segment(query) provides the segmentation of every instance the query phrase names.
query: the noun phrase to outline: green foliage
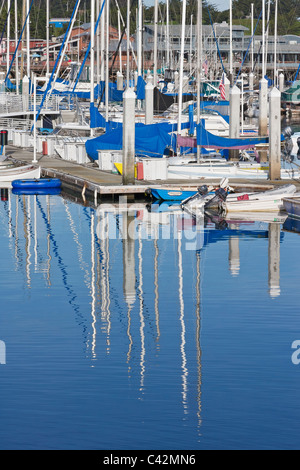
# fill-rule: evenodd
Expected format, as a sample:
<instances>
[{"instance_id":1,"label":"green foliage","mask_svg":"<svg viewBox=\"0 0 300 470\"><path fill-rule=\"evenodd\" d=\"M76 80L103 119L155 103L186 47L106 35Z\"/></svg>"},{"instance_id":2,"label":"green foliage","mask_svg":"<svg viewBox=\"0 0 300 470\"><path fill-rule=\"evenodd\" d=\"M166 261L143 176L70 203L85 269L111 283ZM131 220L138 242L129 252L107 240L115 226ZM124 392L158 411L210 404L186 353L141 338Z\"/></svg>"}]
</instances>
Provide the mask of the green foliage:
<instances>
[{"instance_id":1,"label":"green foliage","mask_svg":"<svg viewBox=\"0 0 300 470\"><path fill-rule=\"evenodd\" d=\"M300 35L300 22L296 19L300 17L300 0L286 0L283 2L278 0L278 35L291 34ZM251 31L251 3L254 3L254 10L255 24L260 14L262 5L261 0L233 0L233 16L235 24L241 24L247 26ZM40 39L46 38L46 0L34 0L31 15L31 36ZM50 0L50 18L70 18L77 0ZM229 21L229 11L219 12L213 1L203 0L203 24L210 24L209 13L213 22ZM182 0L169 0L170 23L177 24L181 24L182 12ZM76 23L90 22L90 0L81 0L79 14ZM190 24L191 15L193 15L193 23L196 24L198 0L187 0L187 18L186 23ZM115 0L111 0L110 7L110 23L117 28L118 20L117 10ZM136 23L136 15L138 0L131 0L131 34L135 31ZM150 6L144 5L144 23L154 23L154 7ZM166 21L166 4L164 0L159 3L159 23L163 25ZM275 0L270 0L270 27L271 35L274 30L274 24ZM19 0L18 5L18 28L20 33L23 23L23 3ZM126 22L127 0L117 0L124 19ZM3 8L0 18L0 23L1 35L6 21L7 9ZM65 29L57 29L53 26L50 33L55 36L61 35ZM11 14L12 30L14 26L14 6L12 6ZM256 30L257 34L261 34L261 23ZM266 0L266 16L268 10L269 0Z\"/></svg>"}]
</instances>

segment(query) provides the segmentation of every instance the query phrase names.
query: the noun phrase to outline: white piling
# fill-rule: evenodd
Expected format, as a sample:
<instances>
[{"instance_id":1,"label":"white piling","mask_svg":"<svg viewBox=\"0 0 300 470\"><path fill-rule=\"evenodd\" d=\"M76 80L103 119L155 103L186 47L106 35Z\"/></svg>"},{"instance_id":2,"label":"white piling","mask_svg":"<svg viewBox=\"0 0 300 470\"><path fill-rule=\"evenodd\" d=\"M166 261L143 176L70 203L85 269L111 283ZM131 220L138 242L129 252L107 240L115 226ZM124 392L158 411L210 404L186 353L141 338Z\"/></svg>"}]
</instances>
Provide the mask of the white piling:
<instances>
[{"instance_id":1,"label":"white piling","mask_svg":"<svg viewBox=\"0 0 300 470\"><path fill-rule=\"evenodd\" d=\"M231 88L230 93L229 99L230 103L230 116L229 137L232 138L240 138L240 102L241 96L240 89L236 85ZM230 150L230 159L233 160L238 159L238 151L234 150Z\"/></svg>"},{"instance_id":2,"label":"white piling","mask_svg":"<svg viewBox=\"0 0 300 470\"><path fill-rule=\"evenodd\" d=\"M136 95L132 88L127 88L123 95L123 179L123 184L126 185L135 183L135 107Z\"/></svg>"},{"instance_id":3,"label":"white piling","mask_svg":"<svg viewBox=\"0 0 300 470\"><path fill-rule=\"evenodd\" d=\"M124 87L124 79L123 74L118 71L117 74L117 90L119 91L123 91Z\"/></svg>"},{"instance_id":4,"label":"white piling","mask_svg":"<svg viewBox=\"0 0 300 470\"><path fill-rule=\"evenodd\" d=\"M228 102L230 98L230 81L227 77L226 74L224 78L225 94L225 98Z\"/></svg>"},{"instance_id":5,"label":"white piling","mask_svg":"<svg viewBox=\"0 0 300 470\"><path fill-rule=\"evenodd\" d=\"M22 84L22 94L26 96L29 96L29 79L26 75L23 77Z\"/></svg>"},{"instance_id":6,"label":"white piling","mask_svg":"<svg viewBox=\"0 0 300 470\"><path fill-rule=\"evenodd\" d=\"M280 288L280 242L281 228L280 224L272 223L269 226L269 240L268 255L269 287L269 291L270 297L275 298L279 296L281 291Z\"/></svg>"},{"instance_id":7,"label":"white piling","mask_svg":"<svg viewBox=\"0 0 300 470\"><path fill-rule=\"evenodd\" d=\"M151 124L153 124L154 108L154 87L151 83L147 83L145 87L145 123L146 125Z\"/></svg>"},{"instance_id":8,"label":"white piling","mask_svg":"<svg viewBox=\"0 0 300 470\"><path fill-rule=\"evenodd\" d=\"M254 74L251 72L249 75L249 84L250 96L253 96L254 92Z\"/></svg>"},{"instance_id":9,"label":"white piling","mask_svg":"<svg viewBox=\"0 0 300 470\"><path fill-rule=\"evenodd\" d=\"M282 93L284 90L284 75L282 72L279 76L279 91Z\"/></svg>"},{"instance_id":10,"label":"white piling","mask_svg":"<svg viewBox=\"0 0 300 470\"><path fill-rule=\"evenodd\" d=\"M176 70L174 73L174 81L175 89L177 92L179 85L179 74Z\"/></svg>"},{"instance_id":11,"label":"white piling","mask_svg":"<svg viewBox=\"0 0 300 470\"><path fill-rule=\"evenodd\" d=\"M275 86L270 93L269 118L269 176L270 180L279 180L281 177L281 93Z\"/></svg>"},{"instance_id":12,"label":"white piling","mask_svg":"<svg viewBox=\"0 0 300 470\"><path fill-rule=\"evenodd\" d=\"M188 92L189 82L189 77L187 76L183 76L183 92L186 93Z\"/></svg>"},{"instance_id":13,"label":"white piling","mask_svg":"<svg viewBox=\"0 0 300 470\"><path fill-rule=\"evenodd\" d=\"M268 81L264 78L260 80L259 102L259 135L262 136L266 136L268 132Z\"/></svg>"}]
</instances>

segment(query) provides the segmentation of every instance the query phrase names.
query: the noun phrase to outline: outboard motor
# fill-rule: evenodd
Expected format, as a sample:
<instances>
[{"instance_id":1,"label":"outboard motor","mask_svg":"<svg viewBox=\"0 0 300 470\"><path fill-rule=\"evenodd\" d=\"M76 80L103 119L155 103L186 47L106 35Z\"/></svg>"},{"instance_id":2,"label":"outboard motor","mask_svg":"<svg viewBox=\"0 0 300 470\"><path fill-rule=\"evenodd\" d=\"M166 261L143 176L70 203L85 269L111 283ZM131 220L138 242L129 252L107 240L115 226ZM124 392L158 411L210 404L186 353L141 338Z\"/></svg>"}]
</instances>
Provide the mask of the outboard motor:
<instances>
[{"instance_id":1,"label":"outboard motor","mask_svg":"<svg viewBox=\"0 0 300 470\"><path fill-rule=\"evenodd\" d=\"M223 205L226 200L227 196L227 193L225 189L221 188L217 190L216 189L215 195L205 206L205 210L216 210L216 208L219 213L223 212Z\"/></svg>"},{"instance_id":2,"label":"outboard motor","mask_svg":"<svg viewBox=\"0 0 300 470\"><path fill-rule=\"evenodd\" d=\"M202 185L202 186L197 188L199 195L200 193L203 197L204 196L208 194L208 186L206 185Z\"/></svg>"},{"instance_id":3,"label":"outboard motor","mask_svg":"<svg viewBox=\"0 0 300 470\"><path fill-rule=\"evenodd\" d=\"M298 160L300 160L300 137L297 138L297 143L298 147L297 156Z\"/></svg>"},{"instance_id":4,"label":"outboard motor","mask_svg":"<svg viewBox=\"0 0 300 470\"><path fill-rule=\"evenodd\" d=\"M293 159L291 155L293 148L293 142L291 138L291 137L294 133L291 128L292 127L288 127L283 131L283 135L285 139L284 146L282 153L282 157L284 161L285 160L289 162L293 161Z\"/></svg>"}]
</instances>

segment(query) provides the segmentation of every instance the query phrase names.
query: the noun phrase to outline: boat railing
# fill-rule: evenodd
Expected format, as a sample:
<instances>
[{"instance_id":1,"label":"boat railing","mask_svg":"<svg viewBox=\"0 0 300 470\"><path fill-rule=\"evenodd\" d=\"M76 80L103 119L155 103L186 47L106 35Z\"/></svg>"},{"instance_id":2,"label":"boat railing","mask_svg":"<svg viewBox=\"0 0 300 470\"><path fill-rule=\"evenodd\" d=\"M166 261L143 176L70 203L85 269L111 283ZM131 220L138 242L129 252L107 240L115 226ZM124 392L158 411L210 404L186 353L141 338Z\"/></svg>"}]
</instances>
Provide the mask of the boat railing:
<instances>
[{"instance_id":1,"label":"boat railing","mask_svg":"<svg viewBox=\"0 0 300 470\"><path fill-rule=\"evenodd\" d=\"M30 112L34 111L34 95L18 95L14 93L0 93L0 116L19 113L18 114ZM76 109L77 103L76 105L77 98L72 95L68 96L51 95L44 100L42 110L43 112L48 111L54 112L58 112L63 109L66 110L72 110ZM42 102L43 95L36 95L36 105L38 110Z\"/></svg>"},{"instance_id":2,"label":"boat railing","mask_svg":"<svg viewBox=\"0 0 300 470\"><path fill-rule=\"evenodd\" d=\"M0 128L3 129L25 130L30 130L31 128L32 123L30 119L21 119L0 117Z\"/></svg>"}]
</instances>

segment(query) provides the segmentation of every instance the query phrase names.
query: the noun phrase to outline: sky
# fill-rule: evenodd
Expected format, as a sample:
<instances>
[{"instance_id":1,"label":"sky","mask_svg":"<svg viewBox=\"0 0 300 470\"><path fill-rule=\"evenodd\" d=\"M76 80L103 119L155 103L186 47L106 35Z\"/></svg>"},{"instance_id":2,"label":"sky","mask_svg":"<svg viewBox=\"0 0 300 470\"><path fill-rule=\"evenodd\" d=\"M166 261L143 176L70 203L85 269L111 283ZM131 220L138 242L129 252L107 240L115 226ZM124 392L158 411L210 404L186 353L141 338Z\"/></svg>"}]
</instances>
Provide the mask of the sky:
<instances>
[{"instance_id":1,"label":"sky","mask_svg":"<svg viewBox=\"0 0 300 470\"><path fill-rule=\"evenodd\" d=\"M209 0L208 4L209 3L216 6L216 8L220 11L228 10L229 8L229 0Z\"/></svg>"}]
</instances>

